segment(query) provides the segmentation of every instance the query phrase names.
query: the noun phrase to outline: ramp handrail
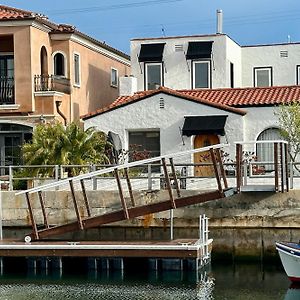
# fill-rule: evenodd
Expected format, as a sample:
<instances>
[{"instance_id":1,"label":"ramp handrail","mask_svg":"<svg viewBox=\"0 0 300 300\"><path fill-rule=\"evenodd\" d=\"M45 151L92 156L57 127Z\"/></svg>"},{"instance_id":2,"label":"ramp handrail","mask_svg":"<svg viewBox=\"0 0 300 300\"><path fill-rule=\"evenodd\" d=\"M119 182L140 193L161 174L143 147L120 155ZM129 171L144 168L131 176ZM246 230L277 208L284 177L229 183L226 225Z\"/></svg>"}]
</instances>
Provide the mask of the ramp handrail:
<instances>
[{"instance_id":1,"label":"ramp handrail","mask_svg":"<svg viewBox=\"0 0 300 300\"><path fill-rule=\"evenodd\" d=\"M15 193L15 195L29 194L45 190L67 184L71 181L78 181L91 178L97 176L112 172L116 170L121 170L127 168L139 166L152 163L164 159L169 158L173 158L195 153L208 151L211 149L218 149L230 146L227 144L217 144L209 146L180 152L167 154L165 155L137 161L132 162L114 166L80 175L72 177L51 183L45 184L41 186L32 188L22 191Z\"/></svg>"}]
</instances>

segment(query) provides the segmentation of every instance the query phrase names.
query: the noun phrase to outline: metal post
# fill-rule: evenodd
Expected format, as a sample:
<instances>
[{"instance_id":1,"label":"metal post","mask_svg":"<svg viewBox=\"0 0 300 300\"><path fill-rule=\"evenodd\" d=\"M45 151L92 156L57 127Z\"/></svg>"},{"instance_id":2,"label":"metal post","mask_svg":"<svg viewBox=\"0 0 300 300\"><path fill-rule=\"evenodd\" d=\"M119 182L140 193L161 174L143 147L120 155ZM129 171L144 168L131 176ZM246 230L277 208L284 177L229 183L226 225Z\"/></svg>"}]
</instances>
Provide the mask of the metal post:
<instances>
[{"instance_id":1,"label":"metal post","mask_svg":"<svg viewBox=\"0 0 300 300\"><path fill-rule=\"evenodd\" d=\"M246 186L247 186L247 172L248 174L247 170L247 166L248 168L246 160L243 164L244 172L244 181L243 185Z\"/></svg>"},{"instance_id":2,"label":"metal post","mask_svg":"<svg viewBox=\"0 0 300 300\"><path fill-rule=\"evenodd\" d=\"M3 215L2 214L2 194L1 187L2 181L0 181L0 240L3 240L3 232L2 219Z\"/></svg>"},{"instance_id":3,"label":"metal post","mask_svg":"<svg viewBox=\"0 0 300 300\"><path fill-rule=\"evenodd\" d=\"M290 167L290 189L293 189L293 182L294 178L293 169L293 163L291 160L289 165Z\"/></svg>"},{"instance_id":4,"label":"metal post","mask_svg":"<svg viewBox=\"0 0 300 300\"><path fill-rule=\"evenodd\" d=\"M59 165L55 165L55 170L54 168L55 176L55 181L59 181ZM54 189L59 190L59 186L58 186Z\"/></svg>"},{"instance_id":5,"label":"metal post","mask_svg":"<svg viewBox=\"0 0 300 300\"><path fill-rule=\"evenodd\" d=\"M202 215L200 215L199 218L199 239L202 243Z\"/></svg>"},{"instance_id":6,"label":"metal post","mask_svg":"<svg viewBox=\"0 0 300 300\"><path fill-rule=\"evenodd\" d=\"M95 176L92 178L92 182L93 190L97 190L97 178ZM91 166L92 172L96 171L96 166L94 165Z\"/></svg>"},{"instance_id":7,"label":"metal post","mask_svg":"<svg viewBox=\"0 0 300 300\"><path fill-rule=\"evenodd\" d=\"M174 212L172 208L170 211L170 240L173 240L174 238Z\"/></svg>"},{"instance_id":8,"label":"metal post","mask_svg":"<svg viewBox=\"0 0 300 300\"><path fill-rule=\"evenodd\" d=\"M152 170L151 164L148 164L148 190L151 191L152 189L152 180L151 176Z\"/></svg>"},{"instance_id":9,"label":"metal post","mask_svg":"<svg viewBox=\"0 0 300 300\"><path fill-rule=\"evenodd\" d=\"M9 191L12 191L13 189L13 166L9 166Z\"/></svg>"}]
</instances>

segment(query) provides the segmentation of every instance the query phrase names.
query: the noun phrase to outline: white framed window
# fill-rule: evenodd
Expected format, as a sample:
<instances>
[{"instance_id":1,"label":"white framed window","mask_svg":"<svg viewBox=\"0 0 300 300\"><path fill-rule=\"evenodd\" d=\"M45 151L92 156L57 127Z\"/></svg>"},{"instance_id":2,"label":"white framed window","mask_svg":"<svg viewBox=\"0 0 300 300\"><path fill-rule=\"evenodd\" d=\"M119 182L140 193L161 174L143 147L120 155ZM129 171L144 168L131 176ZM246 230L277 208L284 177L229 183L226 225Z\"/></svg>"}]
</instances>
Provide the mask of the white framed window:
<instances>
[{"instance_id":1,"label":"white framed window","mask_svg":"<svg viewBox=\"0 0 300 300\"><path fill-rule=\"evenodd\" d=\"M52 53L53 63L53 73L55 76L62 77L66 77L67 71L67 63L66 56L63 52L59 51Z\"/></svg>"},{"instance_id":2,"label":"white framed window","mask_svg":"<svg viewBox=\"0 0 300 300\"><path fill-rule=\"evenodd\" d=\"M74 53L73 57L74 61L74 85L78 87L79 87L81 82L80 77L81 77L80 70L81 72L80 63L80 54L78 53Z\"/></svg>"},{"instance_id":3,"label":"white framed window","mask_svg":"<svg viewBox=\"0 0 300 300\"><path fill-rule=\"evenodd\" d=\"M300 65L297 65L296 68L296 84L299 85L300 85Z\"/></svg>"},{"instance_id":4,"label":"white framed window","mask_svg":"<svg viewBox=\"0 0 300 300\"><path fill-rule=\"evenodd\" d=\"M114 87L118 87L118 70L114 68L111 68L111 86Z\"/></svg>"},{"instance_id":5,"label":"white framed window","mask_svg":"<svg viewBox=\"0 0 300 300\"><path fill-rule=\"evenodd\" d=\"M158 88L161 86L163 86L163 64L161 63L145 63L145 90L153 90Z\"/></svg>"},{"instance_id":6,"label":"white framed window","mask_svg":"<svg viewBox=\"0 0 300 300\"><path fill-rule=\"evenodd\" d=\"M193 89L198 88L210 88L210 61L193 61L192 64L192 87Z\"/></svg>"},{"instance_id":7,"label":"white framed window","mask_svg":"<svg viewBox=\"0 0 300 300\"><path fill-rule=\"evenodd\" d=\"M274 161L274 147L273 143L261 143L256 145L256 156L258 161L262 162L266 162L273 163ZM284 140L284 139L281 134L279 128L268 128L261 132L257 138L257 141L269 141ZM268 164L264 166L263 166L266 171L273 171L274 169L274 164Z\"/></svg>"},{"instance_id":8,"label":"white framed window","mask_svg":"<svg viewBox=\"0 0 300 300\"><path fill-rule=\"evenodd\" d=\"M272 86L272 67L256 67L258 68L254 68L254 86L257 87L268 87Z\"/></svg>"}]
</instances>

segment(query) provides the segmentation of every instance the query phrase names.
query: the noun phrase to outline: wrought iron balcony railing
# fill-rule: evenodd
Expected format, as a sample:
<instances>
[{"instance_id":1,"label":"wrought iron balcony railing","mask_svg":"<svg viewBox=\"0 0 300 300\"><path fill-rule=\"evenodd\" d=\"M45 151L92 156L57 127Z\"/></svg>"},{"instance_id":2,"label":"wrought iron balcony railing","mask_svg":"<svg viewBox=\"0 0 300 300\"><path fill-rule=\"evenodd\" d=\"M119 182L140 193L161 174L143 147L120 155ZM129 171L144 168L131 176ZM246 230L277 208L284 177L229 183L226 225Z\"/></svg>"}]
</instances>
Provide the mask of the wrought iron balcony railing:
<instances>
[{"instance_id":1,"label":"wrought iron balcony railing","mask_svg":"<svg viewBox=\"0 0 300 300\"><path fill-rule=\"evenodd\" d=\"M14 78L12 77L0 76L0 105L7 104L14 104L15 102L14 83Z\"/></svg>"},{"instance_id":2,"label":"wrought iron balcony railing","mask_svg":"<svg viewBox=\"0 0 300 300\"><path fill-rule=\"evenodd\" d=\"M35 92L55 91L64 93L69 94L71 93L71 89L70 80L64 77L54 76L56 75L36 75L35 74L34 79Z\"/></svg>"}]
</instances>

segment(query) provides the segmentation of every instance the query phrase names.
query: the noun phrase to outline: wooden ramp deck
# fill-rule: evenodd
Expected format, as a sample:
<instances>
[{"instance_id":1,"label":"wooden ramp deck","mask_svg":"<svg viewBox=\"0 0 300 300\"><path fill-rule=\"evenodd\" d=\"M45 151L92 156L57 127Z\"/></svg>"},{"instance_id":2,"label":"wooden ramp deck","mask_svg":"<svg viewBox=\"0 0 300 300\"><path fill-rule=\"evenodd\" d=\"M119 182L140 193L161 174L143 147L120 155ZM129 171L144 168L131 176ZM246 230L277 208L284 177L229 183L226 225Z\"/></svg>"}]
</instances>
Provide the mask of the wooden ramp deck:
<instances>
[{"instance_id":1,"label":"wooden ramp deck","mask_svg":"<svg viewBox=\"0 0 300 300\"><path fill-rule=\"evenodd\" d=\"M127 220L145 215L174 209L182 207L228 197L233 194L233 188L229 188L224 167L221 149L228 145L219 144L191 150L119 165L81 175L41 186L17 193L16 195L25 195L27 202L31 222L33 231L30 235L30 239L37 240L62 235L66 233L98 227L109 223ZM183 197L180 190L174 160L182 161L182 156L187 156L190 161L190 156L200 152L209 153L211 161L211 167L216 179L216 188L213 190L199 193L193 196ZM163 177L161 178L165 183L168 194L168 200L152 203L144 203L137 205L133 194L129 169L138 167L141 168L155 163L159 163L163 172ZM113 174L115 178L121 209L117 209L108 213L97 215L92 215L89 200L86 191L84 180L89 180L98 176L107 176L107 174ZM73 202L76 219L65 224L54 226L49 224L48 215L46 209L43 191L50 188L54 189L59 186L67 184L69 188L71 197ZM274 163L275 167L274 186L263 186L259 187L261 191L288 191L289 187L288 182L288 173L287 146L286 142L274 141L264 141L267 143L274 143ZM248 187L243 184L243 176L247 176L248 171L244 169L243 145L238 143L236 149L236 178L237 182L236 191L237 193L249 191L258 191L258 188ZM37 209L34 210L32 204L32 194L36 194L40 203L40 213L43 217L43 224L37 224L35 214ZM81 187L82 198L84 199L82 206L80 206L75 191L76 184ZM126 191L123 187L126 182ZM123 176L123 185L122 183L121 176Z\"/></svg>"},{"instance_id":2,"label":"wooden ramp deck","mask_svg":"<svg viewBox=\"0 0 300 300\"><path fill-rule=\"evenodd\" d=\"M102 225L114 222L127 220L133 218L146 215L151 213L155 213L204 202L226 197L225 193L228 189L227 181L222 161L220 149L226 145L215 145L211 146L144 160L134 162L104 169L42 186L17 193L16 195L24 194L27 201L33 231L29 238L36 240L62 235L64 233L98 227ZM182 197L174 163L174 158L181 158L186 154L189 158L193 153L209 151L216 180L217 189L206 192L200 192L195 196ZM167 190L168 190L168 200L154 203L143 203L137 206L133 194L129 172L129 168L135 168L158 162L161 163ZM89 201L84 184L84 180L93 178L96 176L104 176L111 173L115 176L121 207L121 209L99 215L92 215ZM75 212L77 218L72 222L56 226L50 225L43 195L43 191L66 184L69 186ZM35 215L36 209L34 210L32 204L32 194L36 194L40 203L40 208L44 221L42 225L37 224ZM75 183L80 183L82 193L84 201L84 207L80 207L75 191ZM120 179L121 173L126 181L128 197L126 199L124 188ZM82 211L85 211L86 217L82 217ZM170 160L167 166L166 159Z\"/></svg>"}]
</instances>

